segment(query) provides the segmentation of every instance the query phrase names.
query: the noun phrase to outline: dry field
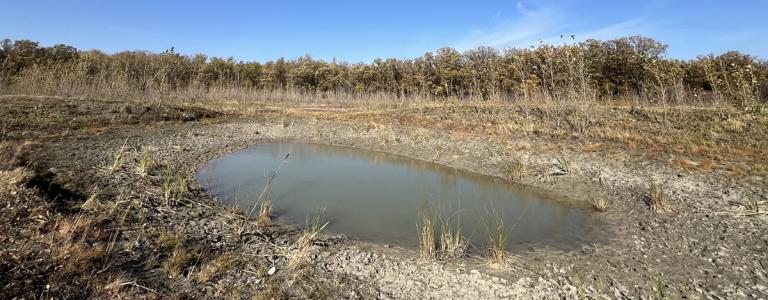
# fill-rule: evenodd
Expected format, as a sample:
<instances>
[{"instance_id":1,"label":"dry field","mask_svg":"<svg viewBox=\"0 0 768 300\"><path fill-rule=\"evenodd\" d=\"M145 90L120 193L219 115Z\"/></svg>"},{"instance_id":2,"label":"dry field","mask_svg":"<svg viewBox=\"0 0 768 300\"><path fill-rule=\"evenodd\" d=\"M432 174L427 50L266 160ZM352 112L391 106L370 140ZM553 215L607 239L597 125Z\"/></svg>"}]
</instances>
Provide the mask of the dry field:
<instances>
[{"instance_id":1,"label":"dry field","mask_svg":"<svg viewBox=\"0 0 768 300\"><path fill-rule=\"evenodd\" d=\"M586 105L560 106L542 104L428 103L390 107L336 107L320 105L282 105L273 102L153 103L51 97L1 96L0 101L0 245L0 295L5 298L149 297L292 298L709 298L768 298L768 218L765 214L768 195L768 114L733 109ZM293 141L344 145L393 153L487 174L566 196L575 205L592 206L605 225L593 244L574 250L535 248L514 251L490 258L480 255L448 260L424 259L414 250L385 248L318 231L320 226L298 227L246 219L244 213L217 203L194 180L194 171L209 159L265 141Z\"/></svg>"}]
</instances>

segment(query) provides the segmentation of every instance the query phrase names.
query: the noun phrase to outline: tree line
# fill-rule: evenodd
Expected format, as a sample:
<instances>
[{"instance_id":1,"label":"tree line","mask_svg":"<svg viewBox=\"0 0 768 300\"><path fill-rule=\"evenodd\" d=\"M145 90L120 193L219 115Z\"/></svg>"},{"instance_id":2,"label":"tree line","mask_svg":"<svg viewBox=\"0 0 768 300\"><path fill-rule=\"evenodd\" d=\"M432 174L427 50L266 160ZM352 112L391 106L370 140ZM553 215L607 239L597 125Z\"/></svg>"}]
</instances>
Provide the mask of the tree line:
<instances>
[{"instance_id":1,"label":"tree line","mask_svg":"<svg viewBox=\"0 0 768 300\"><path fill-rule=\"evenodd\" d=\"M203 91L215 88L235 88L246 91L269 90L287 90L319 94L327 93L364 95L376 93L389 95L394 98L459 99L485 100L542 97L558 101L581 99L607 100L618 99L638 99L649 102L684 103L696 100L730 104L739 107L748 107L768 99L768 62L736 51L701 56L692 60L679 60L666 57L667 46L650 38L631 36L606 41L596 40L576 42L567 38L559 45L540 44L534 47L498 49L484 46L462 52L448 46L412 59L375 59L369 63L352 63L315 59L308 55L292 59L281 58L265 62L244 62L230 58L210 57L201 54L183 55L171 49L158 54L142 51L126 51L110 54L97 50L82 51L68 45L41 46L36 41L4 39L0 44L0 87L7 91L29 90L47 88L54 91L73 86L130 91L163 97L176 91L193 89Z\"/></svg>"}]
</instances>

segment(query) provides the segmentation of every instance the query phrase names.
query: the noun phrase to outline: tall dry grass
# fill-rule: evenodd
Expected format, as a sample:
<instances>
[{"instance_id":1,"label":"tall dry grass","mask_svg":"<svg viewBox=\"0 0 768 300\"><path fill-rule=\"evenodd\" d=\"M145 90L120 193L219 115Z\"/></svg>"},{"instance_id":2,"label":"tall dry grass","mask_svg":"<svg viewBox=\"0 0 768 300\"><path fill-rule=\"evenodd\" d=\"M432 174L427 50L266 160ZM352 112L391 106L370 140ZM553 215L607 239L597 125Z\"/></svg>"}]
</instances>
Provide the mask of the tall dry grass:
<instances>
[{"instance_id":1,"label":"tall dry grass","mask_svg":"<svg viewBox=\"0 0 768 300\"><path fill-rule=\"evenodd\" d=\"M215 83L207 86L192 84L176 87L165 87L150 80L139 80L118 74L102 74L92 75L85 70L63 66L33 66L26 69L10 83L0 87L0 94L77 97L93 99L142 101L146 103L197 104L223 108L233 105L272 105L391 108L421 106L434 103L495 104L499 105L512 104L536 107L556 121L558 127L570 127L579 132L585 131L593 121L593 106L598 105L628 105L669 108L673 106L730 107L730 102L723 100L736 94L741 99L756 99L747 87L725 93L717 89L712 92L687 90L681 83L679 77L661 79L664 72L658 71L657 86L640 94L628 94L621 97L609 96L598 97L596 90L589 84L591 76L585 66L583 54L573 54L574 63L568 65L564 75L553 72L544 72L544 86L528 88L524 93L509 93L498 91L480 98L469 92L458 92L464 96L438 96L420 93L406 94L384 92L312 91L290 87L273 89L243 86L235 83ZM745 79L741 79L740 86L747 85ZM555 60L554 54L547 61Z\"/></svg>"}]
</instances>

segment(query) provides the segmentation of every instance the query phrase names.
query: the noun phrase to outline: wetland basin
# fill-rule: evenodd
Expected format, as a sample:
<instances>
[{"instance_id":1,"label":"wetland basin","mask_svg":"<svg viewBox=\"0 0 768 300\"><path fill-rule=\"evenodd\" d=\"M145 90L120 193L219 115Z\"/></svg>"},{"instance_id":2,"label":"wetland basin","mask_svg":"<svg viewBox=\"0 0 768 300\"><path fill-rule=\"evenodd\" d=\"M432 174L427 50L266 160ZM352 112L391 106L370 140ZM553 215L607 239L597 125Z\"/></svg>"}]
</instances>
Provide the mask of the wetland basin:
<instances>
[{"instance_id":1,"label":"wetland basin","mask_svg":"<svg viewBox=\"0 0 768 300\"><path fill-rule=\"evenodd\" d=\"M455 225L459 225L473 247L485 245L492 220L501 218L508 231L507 247L512 248L534 245L545 245L560 248L574 248L591 240L587 238L598 225L590 209L574 206L558 200L557 196L495 178L440 165L386 153L339 146L293 143L265 143L232 153L210 161L198 170L197 179L209 193L225 204L235 205L247 213L253 208L267 181L288 154L289 156L272 182L270 195L273 205L273 222L305 225L309 217L322 213L323 222L329 222L326 231L343 234L356 239L382 244L391 244L411 248L418 245L417 225L423 208Z\"/></svg>"}]
</instances>

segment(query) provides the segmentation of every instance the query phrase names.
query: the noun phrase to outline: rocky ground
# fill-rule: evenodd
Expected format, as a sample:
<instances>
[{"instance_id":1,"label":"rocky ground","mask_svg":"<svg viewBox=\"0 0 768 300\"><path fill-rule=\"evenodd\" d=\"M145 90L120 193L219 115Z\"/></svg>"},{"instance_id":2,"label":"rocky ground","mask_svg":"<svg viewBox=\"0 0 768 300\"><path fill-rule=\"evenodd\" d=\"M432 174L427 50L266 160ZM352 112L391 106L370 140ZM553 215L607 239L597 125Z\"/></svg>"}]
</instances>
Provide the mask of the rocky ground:
<instances>
[{"instance_id":1,"label":"rocky ground","mask_svg":"<svg viewBox=\"0 0 768 300\"><path fill-rule=\"evenodd\" d=\"M661 138L655 122L636 124L632 136L605 129L620 127L612 117L592 116L601 123L577 133L531 121L513 110L455 106L375 111L261 107L236 116L200 108L70 99L7 97L0 99L3 122L0 198L3 202L0 259L0 286L5 298L116 296L163 298L172 296L211 297L312 298L695 298L768 299L768 218L764 212L766 196L764 142L766 118L733 114L715 123L707 113L691 119L690 139L680 151L673 143L685 134L676 128ZM326 232L316 236L308 229L278 224L265 226L244 218L240 212L216 203L190 176L206 161L230 152L267 141L291 141L343 145L392 153L504 178L564 195L576 205L592 206L596 199L607 199L607 211L594 213L606 225L592 243L575 250L535 247L513 250L513 258L505 265L488 265L479 256L448 262L425 261L408 249L395 249L350 240ZM654 110L611 112L625 118L656 118ZM714 137L718 144L705 144L704 150L691 149L694 140Z\"/></svg>"}]
</instances>

